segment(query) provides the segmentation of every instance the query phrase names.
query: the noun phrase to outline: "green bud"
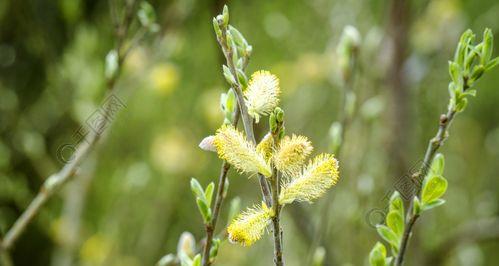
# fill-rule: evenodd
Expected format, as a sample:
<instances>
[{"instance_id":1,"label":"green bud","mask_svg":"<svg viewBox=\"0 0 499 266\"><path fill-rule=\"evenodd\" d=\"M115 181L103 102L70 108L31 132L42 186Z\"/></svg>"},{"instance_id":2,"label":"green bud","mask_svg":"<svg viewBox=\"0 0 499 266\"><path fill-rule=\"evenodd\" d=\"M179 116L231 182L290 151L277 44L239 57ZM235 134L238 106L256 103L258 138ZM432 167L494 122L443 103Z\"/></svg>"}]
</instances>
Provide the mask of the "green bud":
<instances>
[{"instance_id":1,"label":"green bud","mask_svg":"<svg viewBox=\"0 0 499 266\"><path fill-rule=\"evenodd\" d=\"M118 53L117 51L113 49L114 50L109 51L105 59L106 64L105 65L105 75L108 80L113 79L116 75L118 71L119 67L118 57Z\"/></svg>"},{"instance_id":2,"label":"green bud","mask_svg":"<svg viewBox=\"0 0 499 266\"><path fill-rule=\"evenodd\" d=\"M416 195L413 199L413 210L412 210L414 215L418 215L420 214L422 210L421 205L421 203L417 196Z\"/></svg>"},{"instance_id":3,"label":"green bud","mask_svg":"<svg viewBox=\"0 0 499 266\"><path fill-rule=\"evenodd\" d=\"M332 152L335 153L337 152L342 143L342 126L340 122L334 122L331 126L329 130L330 147L331 147Z\"/></svg>"},{"instance_id":4,"label":"green bud","mask_svg":"<svg viewBox=\"0 0 499 266\"><path fill-rule=\"evenodd\" d=\"M235 42L238 47L245 50L248 44L246 40L242 34L236 28L232 26L229 26L229 30L234 39Z\"/></svg>"},{"instance_id":5,"label":"green bud","mask_svg":"<svg viewBox=\"0 0 499 266\"><path fill-rule=\"evenodd\" d=\"M164 256L157 262L156 266L172 266L176 265L175 260L176 262L176 256L172 254L168 254Z\"/></svg>"},{"instance_id":6,"label":"green bud","mask_svg":"<svg viewBox=\"0 0 499 266\"><path fill-rule=\"evenodd\" d=\"M225 65L223 65L223 74L227 82L232 86L236 84L236 81L234 77L229 68Z\"/></svg>"},{"instance_id":7,"label":"green bud","mask_svg":"<svg viewBox=\"0 0 499 266\"><path fill-rule=\"evenodd\" d=\"M282 140L284 138L286 130L284 126L282 126L280 131L279 134L279 140Z\"/></svg>"},{"instance_id":8,"label":"green bud","mask_svg":"<svg viewBox=\"0 0 499 266\"><path fill-rule=\"evenodd\" d=\"M237 74L239 82L243 88L246 88L248 84L247 83L247 78L245 74L241 69L237 69Z\"/></svg>"},{"instance_id":9,"label":"green bud","mask_svg":"<svg viewBox=\"0 0 499 266\"><path fill-rule=\"evenodd\" d=\"M221 241L219 238L214 238L212 241L212 246L210 250L210 259L213 260L217 256L219 248Z\"/></svg>"},{"instance_id":10,"label":"green bud","mask_svg":"<svg viewBox=\"0 0 499 266\"><path fill-rule=\"evenodd\" d=\"M216 34L217 38L221 39L220 38L222 37L222 32L220 28L219 24L216 18L213 18L213 24L214 30Z\"/></svg>"},{"instance_id":11,"label":"green bud","mask_svg":"<svg viewBox=\"0 0 499 266\"><path fill-rule=\"evenodd\" d=\"M492 31L488 28L486 28L483 34L483 40L482 42L483 44L481 56L481 63L482 65L486 65L490 60L492 55L493 49L493 36Z\"/></svg>"},{"instance_id":12,"label":"green bud","mask_svg":"<svg viewBox=\"0 0 499 266\"><path fill-rule=\"evenodd\" d=\"M270 131L272 132L276 132L277 128L277 122L276 117L274 113L271 113L269 117L269 123Z\"/></svg>"},{"instance_id":13,"label":"green bud","mask_svg":"<svg viewBox=\"0 0 499 266\"><path fill-rule=\"evenodd\" d=\"M485 71L485 67L482 65L478 65L474 67L473 70L471 77L471 80L474 81L478 80L483 74Z\"/></svg>"},{"instance_id":14,"label":"green bud","mask_svg":"<svg viewBox=\"0 0 499 266\"><path fill-rule=\"evenodd\" d=\"M226 6L225 4L223 8L222 17L223 24L226 28L229 24L229 12L227 4Z\"/></svg>"},{"instance_id":15,"label":"green bud","mask_svg":"<svg viewBox=\"0 0 499 266\"><path fill-rule=\"evenodd\" d=\"M236 96L232 88L227 92L226 96L225 109L227 112L234 113L237 104L236 100Z\"/></svg>"},{"instance_id":16,"label":"green bud","mask_svg":"<svg viewBox=\"0 0 499 266\"><path fill-rule=\"evenodd\" d=\"M499 64L499 57L497 57L489 61L485 68L487 69L485 70L489 70L493 68Z\"/></svg>"},{"instance_id":17,"label":"green bud","mask_svg":"<svg viewBox=\"0 0 499 266\"><path fill-rule=\"evenodd\" d=\"M274 111L276 115L277 122L282 123L284 120L284 112L280 107L276 107L274 110Z\"/></svg>"},{"instance_id":18,"label":"green bud","mask_svg":"<svg viewBox=\"0 0 499 266\"><path fill-rule=\"evenodd\" d=\"M449 73L452 79L456 84L462 81L460 77L461 71L459 64L455 63L456 62L449 61Z\"/></svg>"},{"instance_id":19,"label":"green bud","mask_svg":"<svg viewBox=\"0 0 499 266\"><path fill-rule=\"evenodd\" d=\"M229 178L226 178L225 181L224 188L222 193L222 197L224 198L228 195L227 194L229 188L230 182L229 183Z\"/></svg>"},{"instance_id":20,"label":"green bud","mask_svg":"<svg viewBox=\"0 0 499 266\"><path fill-rule=\"evenodd\" d=\"M462 112L467 107L468 101L466 98L460 98L456 103L456 104L455 108L457 112Z\"/></svg>"}]
</instances>

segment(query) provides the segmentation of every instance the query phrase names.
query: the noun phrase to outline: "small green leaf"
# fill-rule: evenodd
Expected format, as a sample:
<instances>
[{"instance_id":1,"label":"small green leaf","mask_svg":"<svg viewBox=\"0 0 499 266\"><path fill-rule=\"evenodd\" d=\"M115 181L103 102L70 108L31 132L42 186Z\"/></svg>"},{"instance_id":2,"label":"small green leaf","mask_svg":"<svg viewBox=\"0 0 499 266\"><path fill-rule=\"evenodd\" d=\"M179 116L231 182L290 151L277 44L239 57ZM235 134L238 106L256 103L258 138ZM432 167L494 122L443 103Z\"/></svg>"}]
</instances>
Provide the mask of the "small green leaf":
<instances>
[{"instance_id":1,"label":"small green leaf","mask_svg":"<svg viewBox=\"0 0 499 266\"><path fill-rule=\"evenodd\" d=\"M219 247L221 242L222 241L218 238L214 238L212 241L212 246L210 250L210 260L212 260L217 256Z\"/></svg>"},{"instance_id":2,"label":"small green leaf","mask_svg":"<svg viewBox=\"0 0 499 266\"><path fill-rule=\"evenodd\" d=\"M377 225L376 227L377 231L381 238L382 238L389 243L394 250L398 250L399 242L399 240L396 234L388 227L384 225Z\"/></svg>"},{"instance_id":3,"label":"small green leaf","mask_svg":"<svg viewBox=\"0 0 499 266\"><path fill-rule=\"evenodd\" d=\"M191 178L190 187L191 185L191 190L194 194L196 196L204 201L206 201L206 200L202 186L201 186L196 178Z\"/></svg>"},{"instance_id":4,"label":"small green leaf","mask_svg":"<svg viewBox=\"0 0 499 266\"><path fill-rule=\"evenodd\" d=\"M492 55L493 49L493 35L490 29L488 28L487 27L484 31L483 36L483 42L481 63L484 64L486 64L490 59Z\"/></svg>"},{"instance_id":5,"label":"small green leaf","mask_svg":"<svg viewBox=\"0 0 499 266\"><path fill-rule=\"evenodd\" d=\"M156 19L156 15L153 6L148 3L149 2L143 1L142 1L140 5L140 7L137 13L139 20L142 25L143 26L147 28L152 26L155 23Z\"/></svg>"},{"instance_id":6,"label":"small green leaf","mask_svg":"<svg viewBox=\"0 0 499 266\"><path fill-rule=\"evenodd\" d=\"M191 265L194 266L201 266L201 256L202 255L198 254L193 258L192 263Z\"/></svg>"},{"instance_id":7,"label":"small green leaf","mask_svg":"<svg viewBox=\"0 0 499 266\"><path fill-rule=\"evenodd\" d=\"M207 223L211 221L211 210L209 206L207 205L205 201L199 198L197 198L196 201L198 208L202 216L204 222Z\"/></svg>"},{"instance_id":8,"label":"small green leaf","mask_svg":"<svg viewBox=\"0 0 499 266\"><path fill-rule=\"evenodd\" d=\"M432 162L430 170L431 174L438 175L442 175L444 170L445 163L445 159L442 153L437 153L434 157Z\"/></svg>"},{"instance_id":9,"label":"small green leaf","mask_svg":"<svg viewBox=\"0 0 499 266\"><path fill-rule=\"evenodd\" d=\"M443 199L436 199L431 202L427 203L422 206L422 210L427 211L425 210L429 210L444 204L445 202L445 200Z\"/></svg>"},{"instance_id":10,"label":"small green leaf","mask_svg":"<svg viewBox=\"0 0 499 266\"><path fill-rule=\"evenodd\" d=\"M224 26L227 27L229 23L229 10L227 5L224 5L222 14L223 22Z\"/></svg>"},{"instance_id":11,"label":"small green leaf","mask_svg":"<svg viewBox=\"0 0 499 266\"><path fill-rule=\"evenodd\" d=\"M182 266L191 266L192 264L192 262L191 258L184 253L181 253L179 257L181 265Z\"/></svg>"},{"instance_id":12,"label":"small green leaf","mask_svg":"<svg viewBox=\"0 0 499 266\"><path fill-rule=\"evenodd\" d=\"M226 96L226 100L225 105L227 111L232 113L235 111L236 103L236 97L234 92L232 88L227 92Z\"/></svg>"},{"instance_id":13,"label":"small green leaf","mask_svg":"<svg viewBox=\"0 0 499 266\"><path fill-rule=\"evenodd\" d=\"M456 104L456 111L459 112L463 112L466 107L468 103L468 102L466 98L463 98L459 100Z\"/></svg>"},{"instance_id":14,"label":"small green leaf","mask_svg":"<svg viewBox=\"0 0 499 266\"><path fill-rule=\"evenodd\" d=\"M222 36L222 32L220 28L220 26L216 18L213 18L213 27L216 34L217 38L221 38Z\"/></svg>"},{"instance_id":15,"label":"small green leaf","mask_svg":"<svg viewBox=\"0 0 499 266\"><path fill-rule=\"evenodd\" d=\"M447 181L444 177L437 175L431 175L431 177L424 184L423 190L422 193L422 201L423 205L424 205L433 201L440 198L445 192L447 188Z\"/></svg>"},{"instance_id":16,"label":"small green leaf","mask_svg":"<svg viewBox=\"0 0 499 266\"><path fill-rule=\"evenodd\" d=\"M389 212L386 218L386 223L389 228L395 233L398 239L400 239L403 233L404 229L404 220L402 215L396 210L394 210Z\"/></svg>"},{"instance_id":17,"label":"small green leaf","mask_svg":"<svg viewBox=\"0 0 499 266\"><path fill-rule=\"evenodd\" d=\"M403 201L398 191L395 191L390 198L389 205L389 211L397 211L399 214L404 215L404 208Z\"/></svg>"},{"instance_id":18,"label":"small green leaf","mask_svg":"<svg viewBox=\"0 0 499 266\"><path fill-rule=\"evenodd\" d=\"M497 57L489 61L485 68L487 71L493 68L499 64L499 57Z\"/></svg>"},{"instance_id":19,"label":"small green leaf","mask_svg":"<svg viewBox=\"0 0 499 266\"><path fill-rule=\"evenodd\" d=\"M236 81L234 77L229 68L225 65L223 65L223 74L226 80L231 86L236 84Z\"/></svg>"},{"instance_id":20,"label":"small green leaf","mask_svg":"<svg viewBox=\"0 0 499 266\"><path fill-rule=\"evenodd\" d=\"M214 184L212 181L206 188L205 193L204 191L205 198L206 196L206 201L208 206L211 206L211 204L214 188Z\"/></svg>"},{"instance_id":21,"label":"small green leaf","mask_svg":"<svg viewBox=\"0 0 499 266\"><path fill-rule=\"evenodd\" d=\"M385 266L386 260L386 250L385 246L381 243L377 242L371 251L369 255L369 262L371 266Z\"/></svg>"},{"instance_id":22,"label":"small green leaf","mask_svg":"<svg viewBox=\"0 0 499 266\"><path fill-rule=\"evenodd\" d=\"M460 66L455 62L449 61L449 73L452 79L455 83L459 83L461 76L461 71L462 73Z\"/></svg>"}]
</instances>

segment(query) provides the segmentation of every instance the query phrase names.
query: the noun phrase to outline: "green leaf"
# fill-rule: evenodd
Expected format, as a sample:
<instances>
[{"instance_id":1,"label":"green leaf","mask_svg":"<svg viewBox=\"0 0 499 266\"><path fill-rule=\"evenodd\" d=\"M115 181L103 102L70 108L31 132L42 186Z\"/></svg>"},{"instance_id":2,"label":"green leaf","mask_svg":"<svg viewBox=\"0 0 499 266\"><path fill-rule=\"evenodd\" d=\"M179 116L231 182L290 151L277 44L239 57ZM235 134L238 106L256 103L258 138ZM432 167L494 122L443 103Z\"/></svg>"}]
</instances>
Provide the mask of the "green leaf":
<instances>
[{"instance_id":1,"label":"green leaf","mask_svg":"<svg viewBox=\"0 0 499 266\"><path fill-rule=\"evenodd\" d=\"M214 184L212 181L206 188L204 194L206 198L206 202L208 206L211 206L212 198L214 190Z\"/></svg>"},{"instance_id":2,"label":"green leaf","mask_svg":"<svg viewBox=\"0 0 499 266\"><path fill-rule=\"evenodd\" d=\"M382 238L390 244L394 250L398 250L399 242L399 240L396 234L388 227L384 225L377 225L376 227L377 231L381 238Z\"/></svg>"},{"instance_id":3,"label":"green leaf","mask_svg":"<svg viewBox=\"0 0 499 266\"><path fill-rule=\"evenodd\" d=\"M149 2L143 1L142 1L140 5L140 7L137 13L137 15L141 24L145 27L150 27L155 23L156 19L156 15L153 6L148 3Z\"/></svg>"},{"instance_id":4,"label":"green leaf","mask_svg":"<svg viewBox=\"0 0 499 266\"><path fill-rule=\"evenodd\" d=\"M493 68L499 64L499 57L497 57L489 61L485 68L486 70L487 71Z\"/></svg>"},{"instance_id":5,"label":"green leaf","mask_svg":"<svg viewBox=\"0 0 499 266\"><path fill-rule=\"evenodd\" d=\"M430 170L431 174L438 175L442 175L444 170L445 163L445 159L442 153L437 153L434 157L432 161Z\"/></svg>"},{"instance_id":6,"label":"green leaf","mask_svg":"<svg viewBox=\"0 0 499 266\"><path fill-rule=\"evenodd\" d=\"M227 27L229 23L229 13L228 6L226 5L224 5L222 14L223 22L224 26Z\"/></svg>"},{"instance_id":7,"label":"green leaf","mask_svg":"<svg viewBox=\"0 0 499 266\"><path fill-rule=\"evenodd\" d=\"M385 246L381 243L379 242L377 242L371 251L369 255L369 262L371 266L385 266L386 254L387 253L386 250Z\"/></svg>"},{"instance_id":8,"label":"green leaf","mask_svg":"<svg viewBox=\"0 0 499 266\"><path fill-rule=\"evenodd\" d=\"M197 198L196 201L198 208L202 216L204 222L207 223L211 221L211 210L209 206L207 205L205 201L199 198Z\"/></svg>"},{"instance_id":9,"label":"green leaf","mask_svg":"<svg viewBox=\"0 0 499 266\"><path fill-rule=\"evenodd\" d=\"M396 211L402 215L404 214L404 208L403 201L398 191L395 191L392 195L389 202L389 211Z\"/></svg>"},{"instance_id":10,"label":"green leaf","mask_svg":"<svg viewBox=\"0 0 499 266\"><path fill-rule=\"evenodd\" d=\"M212 260L217 256L219 247L221 242L222 241L218 238L214 238L212 241L212 246L210 250L210 259Z\"/></svg>"},{"instance_id":11,"label":"green leaf","mask_svg":"<svg viewBox=\"0 0 499 266\"><path fill-rule=\"evenodd\" d=\"M403 216L396 210L394 210L389 212L386 218L386 223L389 228L395 233L398 239L400 239L403 233L404 229L404 221Z\"/></svg>"},{"instance_id":12,"label":"green leaf","mask_svg":"<svg viewBox=\"0 0 499 266\"><path fill-rule=\"evenodd\" d=\"M236 103L236 97L234 92L232 88L227 92L226 97L225 106L227 111L231 113L232 113L235 111Z\"/></svg>"},{"instance_id":13,"label":"green leaf","mask_svg":"<svg viewBox=\"0 0 499 266\"><path fill-rule=\"evenodd\" d=\"M461 71L462 73L460 66L455 62L449 61L449 73L452 79L455 83L459 83L461 76Z\"/></svg>"},{"instance_id":14,"label":"green leaf","mask_svg":"<svg viewBox=\"0 0 499 266\"><path fill-rule=\"evenodd\" d=\"M456 104L456 111L458 112L462 112L466 107L468 103L467 99L465 98L461 98L463 99L459 99L459 100Z\"/></svg>"},{"instance_id":15,"label":"green leaf","mask_svg":"<svg viewBox=\"0 0 499 266\"><path fill-rule=\"evenodd\" d=\"M206 201L205 194L204 196L204 191L202 187L196 178L191 178L190 187L191 185L191 190L194 194L196 196L204 201Z\"/></svg>"},{"instance_id":16,"label":"green leaf","mask_svg":"<svg viewBox=\"0 0 499 266\"><path fill-rule=\"evenodd\" d=\"M424 205L433 201L440 198L445 192L448 184L446 179L443 177L439 175L431 175L431 177L424 184L423 190L422 193L422 201L423 205Z\"/></svg>"},{"instance_id":17,"label":"green leaf","mask_svg":"<svg viewBox=\"0 0 499 266\"><path fill-rule=\"evenodd\" d=\"M422 206L422 210L424 211L429 210L444 204L445 202L445 200L443 199L437 199L433 201L425 204Z\"/></svg>"},{"instance_id":18,"label":"green leaf","mask_svg":"<svg viewBox=\"0 0 499 266\"><path fill-rule=\"evenodd\" d=\"M482 44L483 42L482 52L481 64L486 64L490 59L492 55L493 49L493 35L490 29L488 28L484 29L483 38Z\"/></svg>"},{"instance_id":19,"label":"green leaf","mask_svg":"<svg viewBox=\"0 0 499 266\"><path fill-rule=\"evenodd\" d=\"M198 254L193 258L192 263L191 265L194 266L201 266L201 256L202 255Z\"/></svg>"}]
</instances>

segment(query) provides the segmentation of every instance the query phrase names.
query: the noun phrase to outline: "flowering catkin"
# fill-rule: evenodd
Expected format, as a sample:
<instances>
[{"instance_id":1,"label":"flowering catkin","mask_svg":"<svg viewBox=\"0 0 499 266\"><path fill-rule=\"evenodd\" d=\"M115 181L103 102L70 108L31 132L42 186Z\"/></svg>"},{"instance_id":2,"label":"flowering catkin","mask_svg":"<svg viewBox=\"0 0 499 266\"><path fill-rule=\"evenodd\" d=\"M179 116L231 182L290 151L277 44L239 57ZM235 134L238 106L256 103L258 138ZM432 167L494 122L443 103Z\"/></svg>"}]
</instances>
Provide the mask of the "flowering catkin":
<instances>
[{"instance_id":1,"label":"flowering catkin","mask_svg":"<svg viewBox=\"0 0 499 266\"><path fill-rule=\"evenodd\" d=\"M283 184L279 198L279 204L288 204L294 201L306 201L310 202L324 194L327 189L336 184L339 178L338 161L330 154L321 154L314 158L303 170L300 176L294 179L290 179Z\"/></svg>"},{"instance_id":2,"label":"flowering catkin","mask_svg":"<svg viewBox=\"0 0 499 266\"><path fill-rule=\"evenodd\" d=\"M233 220L227 229L229 240L234 243L238 243L244 246L249 246L261 238L264 232L266 227L269 223L270 219L273 215L273 211L264 203L260 206L256 206L248 209Z\"/></svg>"},{"instance_id":3,"label":"flowering catkin","mask_svg":"<svg viewBox=\"0 0 499 266\"><path fill-rule=\"evenodd\" d=\"M260 173L267 177L272 176L272 170L264 158L262 154L258 153L254 145L246 140L244 136L232 126L228 125L225 125L218 129L214 139L214 144L220 158L228 162L241 172L253 174Z\"/></svg>"},{"instance_id":4,"label":"flowering catkin","mask_svg":"<svg viewBox=\"0 0 499 266\"><path fill-rule=\"evenodd\" d=\"M308 137L292 135L292 137L287 136L283 138L278 147L273 157L273 161L276 168L287 176L290 176L299 172L305 161L306 157L310 155L313 149L311 142L306 138Z\"/></svg>"},{"instance_id":5,"label":"flowering catkin","mask_svg":"<svg viewBox=\"0 0 499 266\"><path fill-rule=\"evenodd\" d=\"M249 82L247 89L244 93L244 96L246 100L246 104L248 108L248 114L252 116L258 124L260 116L267 115L272 112L279 102L280 89L279 84L279 79L274 75L267 71L258 71L253 73Z\"/></svg>"}]
</instances>

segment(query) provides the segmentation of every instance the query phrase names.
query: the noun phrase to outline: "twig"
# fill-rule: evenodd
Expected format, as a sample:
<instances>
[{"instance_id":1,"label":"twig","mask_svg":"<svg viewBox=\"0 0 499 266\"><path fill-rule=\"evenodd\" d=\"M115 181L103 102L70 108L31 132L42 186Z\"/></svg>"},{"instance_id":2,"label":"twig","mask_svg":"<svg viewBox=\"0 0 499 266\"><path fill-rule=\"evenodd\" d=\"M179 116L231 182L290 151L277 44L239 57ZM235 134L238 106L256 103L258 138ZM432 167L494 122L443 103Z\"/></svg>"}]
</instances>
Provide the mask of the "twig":
<instances>
[{"instance_id":1,"label":"twig","mask_svg":"<svg viewBox=\"0 0 499 266\"><path fill-rule=\"evenodd\" d=\"M78 145L71 161L65 165L60 171L46 179L39 192L27 208L8 231L0 246L0 250L9 250L45 204L47 200L74 176L83 161L93 149L100 138L103 131L111 122L107 119L113 110L110 105L105 106L103 117L104 118L96 129L91 131L90 136ZM109 79L107 83L107 87L106 98L113 93L116 81L119 75L120 69L125 58L120 52L125 38L132 20L134 11L136 6L136 1L128 1L124 19L118 30L116 51L118 52L118 72Z\"/></svg>"},{"instance_id":2,"label":"twig","mask_svg":"<svg viewBox=\"0 0 499 266\"><path fill-rule=\"evenodd\" d=\"M442 114L439 121L439 127L436 136L429 141L429 142L421 168L419 170L413 177L416 181L420 181L424 176L427 172L430 166L431 162L437 151L444 143L444 142L447 137L447 132L448 128L453 120L455 116L456 112L453 108L449 108L447 114ZM407 212L406 224L401 242L399 251L395 261L395 266L398 266L402 265L406 251L409 239L415 223L419 217L419 215L413 214L412 210L413 208L413 201L411 201L410 206ZM421 187L418 186L416 190L416 195L419 194Z\"/></svg>"},{"instance_id":3,"label":"twig","mask_svg":"<svg viewBox=\"0 0 499 266\"><path fill-rule=\"evenodd\" d=\"M278 200L280 191L280 173L274 166L273 170L273 174L271 178L272 192L272 206L274 214L272 218L273 231L274 241L274 264L277 266L284 266L283 256L282 239L283 233L280 224L280 213L281 207ZM273 132L271 132L273 140L273 149L276 149L279 144L279 135L282 130L282 122L278 122L277 129Z\"/></svg>"},{"instance_id":4,"label":"twig","mask_svg":"<svg viewBox=\"0 0 499 266\"><path fill-rule=\"evenodd\" d=\"M230 168L230 164L226 161L223 161L218 181L217 191L214 204L213 210L213 214L212 219L209 224L205 225L206 237L206 242L203 250L202 265L206 266L211 264L210 257L210 251L212 246L212 242L214 235L214 233L222 204L224 199L224 193L227 174ZM239 111L236 110L235 117L234 116L233 126L237 126L239 119Z\"/></svg>"}]
</instances>

